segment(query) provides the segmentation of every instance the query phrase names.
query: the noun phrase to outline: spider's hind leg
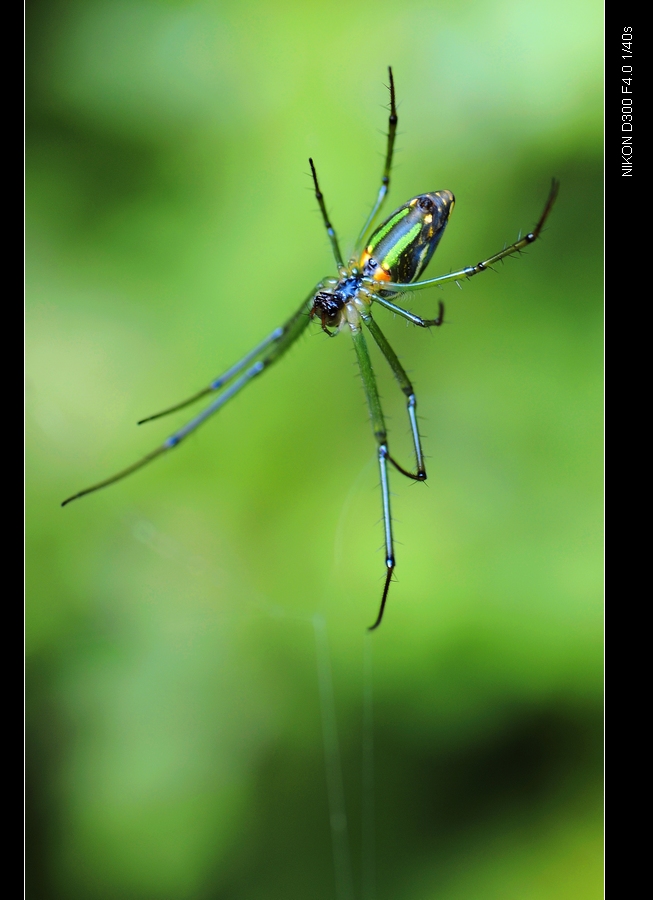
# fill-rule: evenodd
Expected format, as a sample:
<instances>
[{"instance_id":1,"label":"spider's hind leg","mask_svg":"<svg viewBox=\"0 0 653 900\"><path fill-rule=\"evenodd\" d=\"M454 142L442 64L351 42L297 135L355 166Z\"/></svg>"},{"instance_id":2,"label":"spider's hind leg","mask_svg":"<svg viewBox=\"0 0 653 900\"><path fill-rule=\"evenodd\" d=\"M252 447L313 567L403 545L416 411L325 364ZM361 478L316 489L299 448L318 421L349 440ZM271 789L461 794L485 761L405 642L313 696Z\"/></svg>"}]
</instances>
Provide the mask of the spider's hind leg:
<instances>
[{"instance_id":1,"label":"spider's hind leg","mask_svg":"<svg viewBox=\"0 0 653 900\"><path fill-rule=\"evenodd\" d=\"M454 282L475 276L492 268L494 264L512 255L517 254L538 239L555 202L559 189L559 181L553 179L545 207L534 229L516 242L505 247L500 251L486 258L475 265L469 266L447 274L424 280L412 282L405 284L397 282L383 282L383 289L398 294L421 290L436 284L441 285L448 282ZM371 278L363 278L363 286L376 286ZM385 299L377 297L378 302L387 307L392 308ZM410 319L410 315L396 307L396 312Z\"/></svg>"}]
</instances>

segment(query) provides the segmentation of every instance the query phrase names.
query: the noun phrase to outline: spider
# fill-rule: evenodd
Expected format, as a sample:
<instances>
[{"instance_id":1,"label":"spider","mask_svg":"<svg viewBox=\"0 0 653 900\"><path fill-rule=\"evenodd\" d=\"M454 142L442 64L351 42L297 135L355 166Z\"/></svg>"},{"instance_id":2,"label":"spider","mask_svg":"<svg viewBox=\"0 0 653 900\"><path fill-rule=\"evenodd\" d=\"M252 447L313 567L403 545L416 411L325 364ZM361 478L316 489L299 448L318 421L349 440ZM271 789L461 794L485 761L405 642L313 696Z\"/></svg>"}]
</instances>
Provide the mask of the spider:
<instances>
[{"instance_id":1,"label":"spider","mask_svg":"<svg viewBox=\"0 0 653 900\"><path fill-rule=\"evenodd\" d=\"M386 574L377 618L368 630L373 631L382 621L395 564L388 472L388 463L409 479L425 481L427 477L416 412L416 398L412 384L393 349L372 315L372 307L375 303L421 328L442 325L445 305L440 301L436 319L423 319L392 301L404 293L469 278L487 270L495 263L520 251L538 238L556 198L559 184L554 178L545 207L534 229L516 242L473 266L426 280L417 280L426 268L438 245L454 207L455 197L448 189L416 195L397 209L376 230L372 229L389 191L393 153L398 122L393 74L389 66L390 112L386 154L381 184L375 203L360 233L352 256L345 265L336 234L329 218L313 161L309 160L315 194L337 267L337 276L323 278L291 318L210 384L187 399L142 420L139 425L180 410L215 391L221 392L206 408L175 432L153 451L118 473L79 492L63 501L62 506L120 480L175 447L256 377L282 356L315 318L329 337L335 337L341 330L351 333L377 445L382 503ZM385 357L406 398L415 457L415 472L400 465L390 453L385 422L365 334L364 326Z\"/></svg>"}]
</instances>

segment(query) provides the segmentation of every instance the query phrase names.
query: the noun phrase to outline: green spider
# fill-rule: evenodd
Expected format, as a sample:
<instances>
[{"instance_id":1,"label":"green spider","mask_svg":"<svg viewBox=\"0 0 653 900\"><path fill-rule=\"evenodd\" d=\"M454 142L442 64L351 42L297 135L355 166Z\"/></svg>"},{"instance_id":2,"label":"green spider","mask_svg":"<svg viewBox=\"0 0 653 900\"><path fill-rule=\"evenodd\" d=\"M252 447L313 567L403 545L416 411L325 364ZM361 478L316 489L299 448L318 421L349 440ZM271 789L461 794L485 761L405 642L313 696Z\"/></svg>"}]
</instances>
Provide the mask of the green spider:
<instances>
[{"instance_id":1,"label":"green spider","mask_svg":"<svg viewBox=\"0 0 653 900\"><path fill-rule=\"evenodd\" d=\"M454 206L454 195L448 190L419 194L400 207L367 237L388 194L397 124L397 116L393 75L389 66L390 113L386 156L381 184L375 204L359 236L351 259L345 266L334 229L330 223L312 159L309 160L316 196L337 266L337 275L322 280L290 319L208 386L184 401L142 420L138 424L156 419L186 407L209 393L221 391L211 404L143 458L109 478L91 486L66 499L62 505L120 480L176 446L257 376L283 355L314 319L318 318L325 333L333 338L341 330L349 331L352 337L376 439L382 498L386 573L380 606L376 620L369 630L375 630L381 622L395 565L388 472L389 462L404 476L420 482L427 478L416 414L416 399L413 387L395 352L372 316L372 307L374 303L423 328L442 325L445 307L441 301L436 319L424 320L391 301L400 294L470 277L485 271L498 261L520 251L538 238L557 196L558 182L554 180L543 212L533 231L499 252L478 263L441 276L421 281L417 280L428 264L442 236ZM385 357L407 399L407 408L415 454L415 472L407 471L390 455L384 417L363 327L367 329Z\"/></svg>"}]
</instances>

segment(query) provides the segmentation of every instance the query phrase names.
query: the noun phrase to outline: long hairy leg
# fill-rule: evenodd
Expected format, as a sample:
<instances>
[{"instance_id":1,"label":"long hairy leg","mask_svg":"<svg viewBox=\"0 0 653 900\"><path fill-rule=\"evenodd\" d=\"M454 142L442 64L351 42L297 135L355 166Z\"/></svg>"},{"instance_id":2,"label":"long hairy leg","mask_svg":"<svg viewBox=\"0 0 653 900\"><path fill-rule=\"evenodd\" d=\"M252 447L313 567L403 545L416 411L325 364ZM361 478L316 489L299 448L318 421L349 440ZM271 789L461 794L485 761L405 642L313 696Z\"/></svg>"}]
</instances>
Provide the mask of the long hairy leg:
<instances>
[{"instance_id":1,"label":"long hairy leg","mask_svg":"<svg viewBox=\"0 0 653 900\"><path fill-rule=\"evenodd\" d=\"M332 250L336 263L339 268L343 268L343 261L335 230L331 223L327 212L323 194L320 190L316 170L312 158L308 158L314 183L315 195L319 205L325 228L331 244Z\"/></svg>"},{"instance_id":2,"label":"long hairy leg","mask_svg":"<svg viewBox=\"0 0 653 900\"><path fill-rule=\"evenodd\" d=\"M390 110L386 154L381 184L375 203L356 242L356 249L361 250L364 240L383 204L389 191L392 164L398 119L396 105L394 82L392 68L388 66L390 101Z\"/></svg>"},{"instance_id":3,"label":"long hairy leg","mask_svg":"<svg viewBox=\"0 0 653 900\"><path fill-rule=\"evenodd\" d=\"M208 407L167 438L162 444L142 458L114 475L76 493L62 502L62 507L81 497L94 492L117 482L143 467L159 456L179 445L184 438L194 431L223 406L244 387L284 354L306 328L309 322L310 305L313 294L302 303L300 308L285 324L225 374L233 378L242 370L242 374L219 394ZM260 353L265 354L252 364L248 365ZM187 404L183 403L172 409L179 409ZM211 387L202 393L216 389Z\"/></svg>"},{"instance_id":4,"label":"long hairy leg","mask_svg":"<svg viewBox=\"0 0 653 900\"><path fill-rule=\"evenodd\" d=\"M360 329L352 327L353 340L376 440L378 444L378 458L381 488L385 551L386 574L379 611L376 620L369 630L373 631L379 626L382 620L395 564L394 547L391 516L389 484L387 467L388 457L387 434L377 386L364 334Z\"/></svg>"},{"instance_id":5,"label":"long hairy leg","mask_svg":"<svg viewBox=\"0 0 653 900\"><path fill-rule=\"evenodd\" d=\"M369 313L363 320L390 366L403 392L407 398L407 409L414 447L416 463L416 473L411 473L398 464L389 453L387 457L397 470L406 476L417 481L426 481L426 474L423 451L417 422L416 409L417 403L413 386L392 347L374 319Z\"/></svg>"},{"instance_id":6,"label":"long hairy leg","mask_svg":"<svg viewBox=\"0 0 653 900\"><path fill-rule=\"evenodd\" d=\"M473 266L469 266L448 274L425 280L405 284L390 282L383 282L383 290L392 291L398 293L405 293L423 289L431 286L472 277L491 268L494 264L507 257L519 252L527 246L533 243L539 237L553 206L559 190L559 181L553 179L549 195L543 211L534 229L516 242ZM378 288L378 283L365 277L362 284Z\"/></svg>"}]
</instances>

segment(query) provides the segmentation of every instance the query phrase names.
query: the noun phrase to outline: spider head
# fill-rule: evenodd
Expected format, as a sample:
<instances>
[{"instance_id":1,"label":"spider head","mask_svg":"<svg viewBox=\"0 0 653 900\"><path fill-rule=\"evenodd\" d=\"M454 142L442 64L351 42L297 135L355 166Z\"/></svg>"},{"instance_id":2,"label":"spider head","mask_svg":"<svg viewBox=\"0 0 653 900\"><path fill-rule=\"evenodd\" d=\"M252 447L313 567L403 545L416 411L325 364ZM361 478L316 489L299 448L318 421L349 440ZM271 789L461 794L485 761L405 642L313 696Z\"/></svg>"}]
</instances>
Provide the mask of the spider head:
<instances>
[{"instance_id":1,"label":"spider head","mask_svg":"<svg viewBox=\"0 0 653 900\"><path fill-rule=\"evenodd\" d=\"M322 327L325 331L327 327L335 327L340 324L341 314L345 302L343 297L337 292L332 292L321 290L316 293L311 311L311 318L317 315L320 319Z\"/></svg>"}]
</instances>

